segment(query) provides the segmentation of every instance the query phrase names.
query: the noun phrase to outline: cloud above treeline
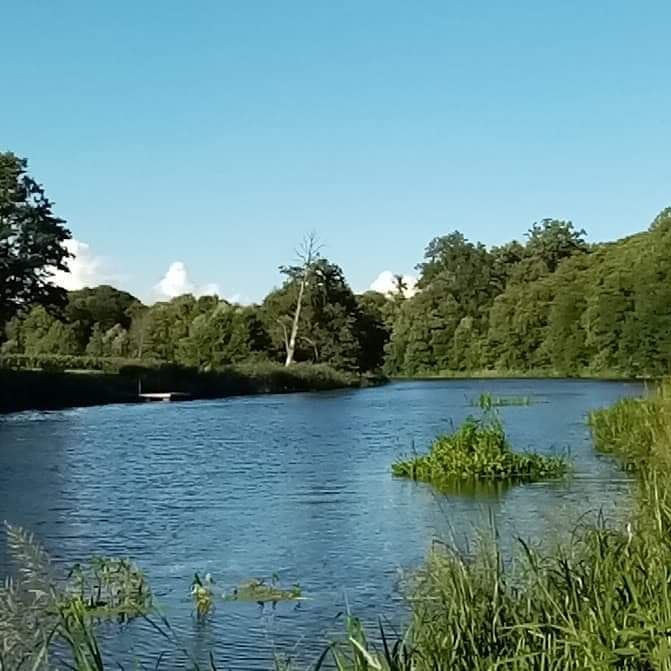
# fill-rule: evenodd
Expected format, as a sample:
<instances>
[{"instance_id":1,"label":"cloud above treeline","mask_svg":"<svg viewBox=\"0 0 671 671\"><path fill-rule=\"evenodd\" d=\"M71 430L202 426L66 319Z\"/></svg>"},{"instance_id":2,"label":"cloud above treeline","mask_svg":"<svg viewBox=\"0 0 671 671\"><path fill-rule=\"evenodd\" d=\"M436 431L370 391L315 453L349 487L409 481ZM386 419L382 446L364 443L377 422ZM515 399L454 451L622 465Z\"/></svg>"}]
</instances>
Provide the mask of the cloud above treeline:
<instances>
[{"instance_id":1,"label":"cloud above treeline","mask_svg":"<svg viewBox=\"0 0 671 671\"><path fill-rule=\"evenodd\" d=\"M66 241L65 246L73 256L67 261L70 272L54 271L52 278L53 283L70 291L106 284L118 285L125 283L123 277L114 272L106 258L94 253L89 244L76 239ZM250 304L252 300L237 293L226 296L219 285L213 282L201 284L194 281L185 262L178 259L170 264L162 277L153 287L149 303L153 300L168 300L186 294L192 294L196 297L214 295L224 298L231 303ZM369 289L388 295L396 292L396 274L390 270L385 270L379 274L371 284ZM406 285L405 296L410 297L416 293L417 278L413 275L403 274L403 280Z\"/></svg>"},{"instance_id":2,"label":"cloud above treeline","mask_svg":"<svg viewBox=\"0 0 671 671\"><path fill-rule=\"evenodd\" d=\"M385 295L394 294L397 288L396 274L389 270L385 270L379 274L370 286L370 290L376 291ZM417 277L405 274L401 276L406 287L404 293L405 297L412 297L416 292Z\"/></svg>"},{"instance_id":3,"label":"cloud above treeline","mask_svg":"<svg viewBox=\"0 0 671 671\"><path fill-rule=\"evenodd\" d=\"M52 283L69 291L79 290L85 287L93 287L98 285L118 282L121 278L113 273L104 257L94 254L88 244L76 239L71 239L63 243L72 257L66 261L70 272L55 270L52 277Z\"/></svg>"},{"instance_id":4,"label":"cloud above treeline","mask_svg":"<svg viewBox=\"0 0 671 671\"><path fill-rule=\"evenodd\" d=\"M216 283L197 284L191 277L189 269L183 261L175 261L170 264L162 279L154 287L154 298L161 300L171 299L186 294L191 294L196 297L209 296L217 296L226 300L231 303L250 304L251 300L247 297L237 293L230 295L225 295L220 286Z\"/></svg>"},{"instance_id":5,"label":"cloud above treeline","mask_svg":"<svg viewBox=\"0 0 671 671\"><path fill-rule=\"evenodd\" d=\"M169 266L166 272L160 281L156 284L154 288L159 297L171 299L184 294L192 294L197 297L211 295L221 295L220 287L215 283L210 283L198 286L192 281L186 264L182 261L174 261Z\"/></svg>"}]
</instances>

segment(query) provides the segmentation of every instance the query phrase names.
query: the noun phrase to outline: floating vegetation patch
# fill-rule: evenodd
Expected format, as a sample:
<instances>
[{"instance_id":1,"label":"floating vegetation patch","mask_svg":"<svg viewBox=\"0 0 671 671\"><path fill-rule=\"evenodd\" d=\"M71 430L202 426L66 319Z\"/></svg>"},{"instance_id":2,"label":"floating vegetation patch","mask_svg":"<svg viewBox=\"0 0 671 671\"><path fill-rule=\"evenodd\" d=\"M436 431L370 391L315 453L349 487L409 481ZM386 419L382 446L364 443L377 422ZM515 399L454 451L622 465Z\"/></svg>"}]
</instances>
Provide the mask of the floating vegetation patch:
<instances>
[{"instance_id":1,"label":"floating vegetation patch","mask_svg":"<svg viewBox=\"0 0 671 671\"><path fill-rule=\"evenodd\" d=\"M302 600L302 589L298 583L284 588L279 582L279 577L275 573L268 581L264 578L256 578L243 582L229 590L223 590L217 594L214 580L208 572L203 578L196 572L191 589L191 594L197 618L204 619L214 612L217 598L228 602L232 601L251 602L262 604Z\"/></svg>"},{"instance_id":2,"label":"floating vegetation patch","mask_svg":"<svg viewBox=\"0 0 671 671\"><path fill-rule=\"evenodd\" d=\"M454 433L438 437L427 454L396 462L392 467L392 472L395 476L428 482L439 488L448 490L453 487L454 479L475 480L482 479L530 482L561 477L569 471L569 462L563 456L549 456L531 452L516 453L510 448L500 418L489 408L480 420L470 416Z\"/></svg>"},{"instance_id":3,"label":"floating vegetation patch","mask_svg":"<svg viewBox=\"0 0 671 671\"><path fill-rule=\"evenodd\" d=\"M224 596L225 601L244 601L261 603L265 603L297 600L302 598L302 591L299 584L295 584L288 587L280 587L278 578L275 574L269 583L264 579L253 579L242 583Z\"/></svg>"},{"instance_id":4,"label":"floating vegetation patch","mask_svg":"<svg viewBox=\"0 0 671 671\"><path fill-rule=\"evenodd\" d=\"M470 404L474 407L478 407L485 410L497 407L518 406L528 406L538 402L538 400L530 396L520 396L510 395L496 396L489 393L485 393L480 395L478 399L472 399Z\"/></svg>"}]
</instances>

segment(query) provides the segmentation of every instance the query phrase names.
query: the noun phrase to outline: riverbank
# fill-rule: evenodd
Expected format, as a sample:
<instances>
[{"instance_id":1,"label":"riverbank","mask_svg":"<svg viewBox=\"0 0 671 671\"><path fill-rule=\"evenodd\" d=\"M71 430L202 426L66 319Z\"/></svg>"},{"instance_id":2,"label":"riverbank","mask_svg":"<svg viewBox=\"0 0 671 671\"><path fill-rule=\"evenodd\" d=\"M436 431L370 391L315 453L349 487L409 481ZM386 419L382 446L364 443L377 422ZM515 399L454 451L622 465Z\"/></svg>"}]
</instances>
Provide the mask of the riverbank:
<instances>
[{"instance_id":1,"label":"riverbank","mask_svg":"<svg viewBox=\"0 0 671 671\"><path fill-rule=\"evenodd\" d=\"M388 375L391 380L446 380L461 379L465 380L476 379L490 380L505 379L565 379L588 380L617 381L655 381L657 377L650 375L633 375L614 370L602 371L593 371L587 370L569 372L547 369L507 370L484 369L468 371L445 371L420 373L413 375Z\"/></svg>"},{"instance_id":2,"label":"riverbank","mask_svg":"<svg viewBox=\"0 0 671 671\"><path fill-rule=\"evenodd\" d=\"M191 399L217 398L242 395L320 391L370 386L385 383L384 377L363 376L342 372L321 364L295 364L288 368L279 364L263 363L231 366L218 371L206 372L174 365L150 366L141 365L121 367L117 372L104 372L92 370L71 370L59 371L0 368L0 413L28 410L45 410L84 406L134 402L138 401L138 393L156 393L175 392L188 395Z\"/></svg>"}]
</instances>

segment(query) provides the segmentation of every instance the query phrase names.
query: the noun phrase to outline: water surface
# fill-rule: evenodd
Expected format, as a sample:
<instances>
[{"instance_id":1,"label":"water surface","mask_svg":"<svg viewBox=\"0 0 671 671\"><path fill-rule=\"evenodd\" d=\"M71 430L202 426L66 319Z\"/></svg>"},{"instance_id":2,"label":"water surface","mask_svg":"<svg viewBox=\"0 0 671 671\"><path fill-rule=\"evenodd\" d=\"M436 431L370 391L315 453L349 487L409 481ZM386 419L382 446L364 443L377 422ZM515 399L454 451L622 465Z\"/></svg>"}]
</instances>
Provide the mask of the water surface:
<instances>
[{"instance_id":1,"label":"water surface","mask_svg":"<svg viewBox=\"0 0 671 671\"><path fill-rule=\"evenodd\" d=\"M58 562L69 564L96 554L131 556L146 571L165 611L186 646L203 660L211 649L223 669L268 669L274 650L306 662L318 655L327 639L343 627L337 616L347 607L373 625L379 615L397 624L405 613L398 585L404 570L418 566L435 538L468 543L475 531L493 517L504 539L519 536L534 541L558 537L586 510L609 512L628 492L629 482L612 460L594 453L585 424L586 411L641 392L639 384L589 381L538 380L402 381L381 388L280 396L263 396L171 404L118 405L50 412L21 413L0 418L0 516L35 531ZM429 486L391 478L389 465L403 453L427 448L433 437L476 411L470 403L486 390L496 395L532 396L533 405L500 409L513 447L550 453L569 451L575 463L576 475L568 481L519 486L499 492L438 494ZM307 601L262 608L256 604L222 603L208 624L195 623L187 593L195 571L212 573L222 590L254 576L278 574L284 584L301 583ZM131 658L147 661L167 645L133 625L108 644L121 661ZM7 565L3 549L0 564Z\"/></svg>"}]
</instances>

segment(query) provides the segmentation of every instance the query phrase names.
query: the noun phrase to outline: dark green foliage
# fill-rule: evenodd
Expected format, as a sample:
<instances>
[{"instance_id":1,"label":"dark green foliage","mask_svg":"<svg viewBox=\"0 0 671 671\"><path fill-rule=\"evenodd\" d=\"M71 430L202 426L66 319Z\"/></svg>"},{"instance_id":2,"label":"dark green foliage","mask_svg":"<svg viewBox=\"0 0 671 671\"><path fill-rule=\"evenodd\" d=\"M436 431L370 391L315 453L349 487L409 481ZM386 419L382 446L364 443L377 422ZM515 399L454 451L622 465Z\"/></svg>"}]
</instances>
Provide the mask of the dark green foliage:
<instances>
[{"instance_id":1,"label":"dark green foliage","mask_svg":"<svg viewBox=\"0 0 671 671\"><path fill-rule=\"evenodd\" d=\"M75 355L46 355L6 354L0 356L0 368L13 369L56 371L97 371L109 373L117 373L124 368L135 366L149 370L168 365L168 363L157 360L147 359L140 360L118 357L83 356Z\"/></svg>"},{"instance_id":2,"label":"dark green foliage","mask_svg":"<svg viewBox=\"0 0 671 671\"><path fill-rule=\"evenodd\" d=\"M530 453L519 453L512 451L507 441L501 422L491 410L492 404L490 397L489 408L482 419L469 418L452 434L439 437L432 446L428 454L395 463L392 467L393 475L428 482L439 488L449 485L452 481L462 479L482 479L524 481L533 481L563 476L568 471L568 463L564 458Z\"/></svg>"},{"instance_id":3,"label":"dark green foliage","mask_svg":"<svg viewBox=\"0 0 671 671\"><path fill-rule=\"evenodd\" d=\"M107 340L111 341L122 332L126 333L130 328L135 311L141 306L140 301L130 294L107 285L103 285L91 288L68 292L67 303L63 312L64 321L71 325L77 335L79 351L92 349L90 353L100 356L105 354L110 355L110 351L104 353L105 349L129 349L129 341L122 346L109 344L106 348L102 343L98 345L96 341L106 334L110 334L117 330L113 335L108 335ZM94 345L88 348L92 340Z\"/></svg>"},{"instance_id":4,"label":"dark green foliage","mask_svg":"<svg viewBox=\"0 0 671 671\"><path fill-rule=\"evenodd\" d=\"M89 359L130 359L169 362L206 371L215 371L230 365L245 362L281 362L285 357L284 338L295 297L295 282L291 277L281 289L271 292L262 306L238 306L211 296L197 298L185 295L147 307L129 294L107 286L71 292L61 316L54 316L40 306L34 306L9 321L5 328L5 340L0 346L0 355L25 355L36 364L21 363L21 359L5 358L5 366L11 361L29 367L43 367L36 357L50 367L108 370L108 364L91 364ZM360 298L351 293L340 268L321 258L314 266L304 300L295 359L300 362L322 363L353 374L381 370L390 332L389 311L392 301L374 292ZM86 356L79 365L52 357Z\"/></svg>"},{"instance_id":5,"label":"dark green foliage","mask_svg":"<svg viewBox=\"0 0 671 671\"><path fill-rule=\"evenodd\" d=\"M526 245L525 256L543 262L547 268L548 272L553 273L558 267L561 261L575 255L584 254L589 250L584 238L585 230L576 230L571 222L548 219L544 219L539 223L535 223L527 234L528 241Z\"/></svg>"},{"instance_id":6,"label":"dark green foliage","mask_svg":"<svg viewBox=\"0 0 671 671\"><path fill-rule=\"evenodd\" d=\"M648 231L613 243L589 247L584 240L584 231L577 231L570 222L546 219L530 228L525 245L515 242L489 250L469 242L457 233L432 241L427 250L425 263L421 264L420 293L403 303L396 315L386 363L387 373L409 375L487 370L500 372L533 370L557 375L619 375L656 376L671 369L671 234L669 208L657 217Z\"/></svg>"},{"instance_id":7,"label":"dark green foliage","mask_svg":"<svg viewBox=\"0 0 671 671\"><path fill-rule=\"evenodd\" d=\"M53 214L52 205L41 186L27 174L27 162L11 153L0 153L0 328L15 314L27 305L38 304L49 306L64 306L67 293L49 283L54 269L67 270L67 260L69 256L64 244L71 236L64 221Z\"/></svg>"},{"instance_id":8,"label":"dark green foliage","mask_svg":"<svg viewBox=\"0 0 671 671\"><path fill-rule=\"evenodd\" d=\"M393 375L472 375L480 371L577 375L657 376L671 369L671 207L661 212L646 232L613 243L588 246L581 231L567 221L546 218L532 225L524 243L516 241L490 248L470 241L457 231L434 239L427 245L416 294L408 299L401 276L391 297L371 292L355 297L340 267L313 251L308 266L282 267L285 283L268 295L260 306L237 307L215 297L182 296L146 307L130 294L106 285L65 294L48 283L51 268L65 268L68 254L63 246L69 235L40 188L25 172L25 162L9 154L0 154L0 325L5 334L0 353L162 360L207 371L246 361L290 361L321 363L355 374L381 370ZM294 344L292 334L300 294L301 303Z\"/></svg>"}]
</instances>

